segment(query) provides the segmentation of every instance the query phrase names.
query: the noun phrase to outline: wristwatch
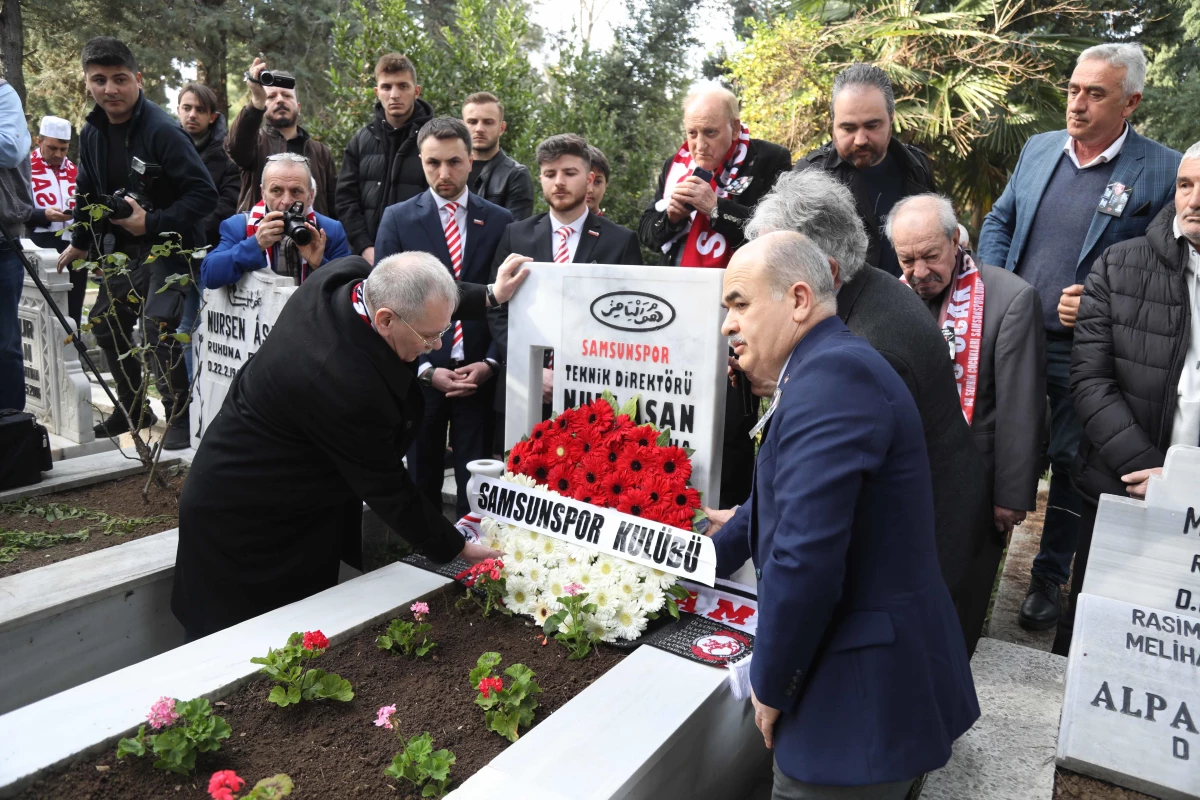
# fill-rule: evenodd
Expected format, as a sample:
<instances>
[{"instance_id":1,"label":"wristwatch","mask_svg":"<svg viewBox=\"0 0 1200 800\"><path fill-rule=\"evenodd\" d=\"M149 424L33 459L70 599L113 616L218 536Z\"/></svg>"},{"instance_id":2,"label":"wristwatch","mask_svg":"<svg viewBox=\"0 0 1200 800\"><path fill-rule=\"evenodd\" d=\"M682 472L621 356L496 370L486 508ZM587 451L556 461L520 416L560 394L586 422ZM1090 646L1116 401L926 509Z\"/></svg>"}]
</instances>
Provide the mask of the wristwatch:
<instances>
[{"instance_id":1,"label":"wristwatch","mask_svg":"<svg viewBox=\"0 0 1200 800\"><path fill-rule=\"evenodd\" d=\"M494 284L490 284L486 286L486 296L489 307L497 307L500 305L494 293Z\"/></svg>"},{"instance_id":2,"label":"wristwatch","mask_svg":"<svg viewBox=\"0 0 1200 800\"><path fill-rule=\"evenodd\" d=\"M435 369L431 367L418 375L418 380L423 386L432 387L433 383L433 376Z\"/></svg>"},{"instance_id":3,"label":"wristwatch","mask_svg":"<svg viewBox=\"0 0 1200 800\"><path fill-rule=\"evenodd\" d=\"M713 207L709 213L710 224L715 224L718 220L720 216L719 211L719 199L713 206Z\"/></svg>"}]
</instances>

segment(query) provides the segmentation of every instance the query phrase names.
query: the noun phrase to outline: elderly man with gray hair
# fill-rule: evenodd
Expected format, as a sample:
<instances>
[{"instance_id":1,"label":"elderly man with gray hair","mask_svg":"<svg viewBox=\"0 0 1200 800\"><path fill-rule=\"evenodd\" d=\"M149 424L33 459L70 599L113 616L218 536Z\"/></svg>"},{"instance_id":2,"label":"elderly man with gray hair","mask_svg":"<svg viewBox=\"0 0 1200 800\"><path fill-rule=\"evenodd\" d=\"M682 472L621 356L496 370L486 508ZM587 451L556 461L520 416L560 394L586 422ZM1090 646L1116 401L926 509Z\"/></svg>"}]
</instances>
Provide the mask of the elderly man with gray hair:
<instances>
[{"instance_id":1,"label":"elderly man with gray hair","mask_svg":"<svg viewBox=\"0 0 1200 800\"><path fill-rule=\"evenodd\" d=\"M1170 200L1181 154L1138 134L1127 121L1139 105L1146 76L1146 58L1138 43L1100 44L1081 52L1067 87L1066 129L1035 135L1025 145L1006 188L984 220L977 245L977 262L1007 268L1031 284L1039 293L1047 342L1047 387L1051 419L1048 453L1052 474L1040 550L1032 566L1030 583L1018 616L1020 626L1033 630L1053 628L1061 612L1061 585L1068 581L1080 531L1082 500L1069 475L1078 451L1082 427L1072 402L1069 379L1074 329L1085 276L1106 248L1144 234L1150 222Z\"/></svg>"},{"instance_id":2,"label":"elderly man with gray hair","mask_svg":"<svg viewBox=\"0 0 1200 800\"><path fill-rule=\"evenodd\" d=\"M1045 340L1037 291L1018 276L996 266L977 267L961 245L960 227L949 199L933 194L920 194L899 201L885 221L885 233L894 248L903 274L901 282L913 288L938 324L949 346L960 403L976 444L986 462L996 536L989 537L968 570L961 606L966 613L964 629L971 650L981 634L990 600L993 580L1009 534L1036 506L1036 494L1045 440Z\"/></svg>"},{"instance_id":3,"label":"elderly man with gray hair","mask_svg":"<svg viewBox=\"0 0 1200 800\"><path fill-rule=\"evenodd\" d=\"M291 296L263 344L236 374L222 406L201 441L181 497L172 607L190 641L336 585L341 559L361 567L361 510L364 502L391 528L435 561L445 563L460 555L472 562L488 557L493 551L467 541L410 478L401 459L416 437L424 415L424 397L411 364L420 354L438 348L453 318L482 319L490 302L506 303L528 272L518 268L529 259L517 255L504 262L492 287L457 282L435 256L413 251L381 260L373 271L368 261L353 255L322 266Z\"/></svg>"},{"instance_id":4,"label":"elderly man with gray hair","mask_svg":"<svg viewBox=\"0 0 1200 800\"><path fill-rule=\"evenodd\" d=\"M851 332L866 339L896 370L915 401L931 466L936 545L942 576L955 602L964 633L971 639L967 599L973 597L973 587L966 579L968 567L983 548L993 524L985 466L959 405L952 364L939 328L915 294L887 272L866 265L867 237L850 190L830 174L816 169L782 175L773 191L760 203L746 228L751 241L775 231L796 231L811 239L826 256L837 286L837 315ZM757 394L769 396L775 387L775 374L748 372ZM713 525L728 519L729 511L712 511Z\"/></svg>"},{"instance_id":5,"label":"elderly man with gray hair","mask_svg":"<svg viewBox=\"0 0 1200 800\"><path fill-rule=\"evenodd\" d=\"M919 776L945 765L953 742L980 716L967 658L949 592L939 579L930 471L920 419L913 397L884 357L838 319L835 285L825 254L799 233L779 231L756 239L737 251L724 275L723 303L728 310L722 328L749 376L773 376L776 385L757 459L751 498L714 537L718 575L726 576L750 557L756 569L759 619L749 676L756 724L774 755L773 800L828 798L903 800Z\"/></svg>"},{"instance_id":6,"label":"elderly man with gray hair","mask_svg":"<svg viewBox=\"0 0 1200 800\"><path fill-rule=\"evenodd\" d=\"M247 212L235 214L220 223L220 243L205 258L201 266L201 287L216 288L237 283L246 272L267 268L279 274L291 276L298 286L316 269L328 261L352 255L342 223L314 211L315 183L310 165L306 157L291 153L281 153L267 157L262 173L261 199ZM297 220L290 229L285 226L285 214Z\"/></svg>"}]
</instances>

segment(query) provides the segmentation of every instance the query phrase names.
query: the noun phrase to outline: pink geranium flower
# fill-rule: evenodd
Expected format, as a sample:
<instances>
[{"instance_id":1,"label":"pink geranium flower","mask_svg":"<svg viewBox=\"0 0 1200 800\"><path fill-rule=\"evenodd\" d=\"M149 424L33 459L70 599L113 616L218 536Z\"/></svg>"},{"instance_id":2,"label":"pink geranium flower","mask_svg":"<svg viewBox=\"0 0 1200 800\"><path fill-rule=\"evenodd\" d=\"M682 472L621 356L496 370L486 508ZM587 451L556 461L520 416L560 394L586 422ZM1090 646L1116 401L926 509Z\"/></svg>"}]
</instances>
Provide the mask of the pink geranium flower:
<instances>
[{"instance_id":1,"label":"pink geranium flower","mask_svg":"<svg viewBox=\"0 0 1200 800\"><path fill-rule=\"evenodd\" d=\"M393 729L393 725L390 718L396 713L397 708L395 704L386 706L380 708L377 713L377 717L374 723L377 727L383 727L389 729Z\"/></svg>"},{"instance_id":2,"label":"pink geranium flower","mask_svg":"<svg viewBox=\"0 0 1200 800\"><path fill-rule=\"evenodd\" d=\"M585 588L581 583L574 582L564 586L564 591L571 596L576 596Z\"/></svg>"},{"instance_id":3,"label":"pink geranium flower","mask_svg":"<svg viewBox=\"0 0 1200 800\"><path fill-rule=\"evenodd\" d=\"M430 613L430 610L428 604L424 602L415 602L410 606L410 610L413 614L415 619L419 622Z\"/></svg>"},{"instance_id":4,"label":"pink geranium flower","mask_svg":"<svg viewBox=\"0 0 1200 800\"><path fill-rule=\"evenodd\" d=\"M147 716L147 719L153 729L160 729L170 725L179 718L179 714L175 710L175 699L164 696L153 704Z\"/></svg>"}]
</instances>

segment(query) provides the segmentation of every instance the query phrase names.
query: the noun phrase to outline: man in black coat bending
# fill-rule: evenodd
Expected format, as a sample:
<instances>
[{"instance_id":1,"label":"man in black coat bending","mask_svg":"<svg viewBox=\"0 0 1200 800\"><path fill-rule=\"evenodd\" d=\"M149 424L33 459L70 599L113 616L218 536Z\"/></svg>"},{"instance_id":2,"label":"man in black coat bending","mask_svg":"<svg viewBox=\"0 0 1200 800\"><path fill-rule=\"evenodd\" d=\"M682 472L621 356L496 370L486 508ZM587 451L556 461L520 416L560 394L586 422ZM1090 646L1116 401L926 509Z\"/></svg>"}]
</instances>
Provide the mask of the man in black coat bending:
<instances>
[{"instance_id":1,"label":"man in black coat bending","mask_svg":"<svg viewBox=\"0 0 1200 800\"><path fill-rule=\"evenodd\" d=\"M323 266L290 298L267 340L234 378L222 407L201 442L181 498L172 609L191 641L336 585L340 560L361 563L361 503L366 502L387 524L433 560L445 563L460 555L474 563L496 553L464 539L436 505L414 486L402 463L424 417L424 399L409 362L438 346L453 317L482 319L487 305L508 300L528 271L513 275L527 259L517 256L507 261L491 287L456 282L436 257L414 251L385 259L373 269L361 257L349 256Z\"/></svg>"}]
</instances>

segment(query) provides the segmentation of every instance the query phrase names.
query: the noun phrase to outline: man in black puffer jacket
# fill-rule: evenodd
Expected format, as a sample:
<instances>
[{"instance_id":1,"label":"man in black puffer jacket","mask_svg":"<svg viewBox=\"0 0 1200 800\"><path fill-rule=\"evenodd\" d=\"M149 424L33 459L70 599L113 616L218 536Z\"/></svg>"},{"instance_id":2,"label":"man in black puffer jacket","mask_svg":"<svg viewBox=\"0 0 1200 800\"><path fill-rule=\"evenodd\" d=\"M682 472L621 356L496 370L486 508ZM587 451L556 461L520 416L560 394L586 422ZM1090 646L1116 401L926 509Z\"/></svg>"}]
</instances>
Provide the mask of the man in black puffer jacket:
<instances>
[{"instance_id":1,"label":"man in black puffer jacket","mask_svg":"<svg viewBox=\"0 0 1200 800\"><path fill-rule=\"evenodd\" d=\"M335 194L337 217L343 224L353 252L374 264L374 243L383 212L387 207L420 194L428 187L416 143L419 129L435 115L432 106L420 99L421 87L417 84L414 65L408 58L397 53L389 53L380 58L375 68L377 101L374 121L363 127L346 146Z\"/></svg>"},{"instance_id":2,"label":"man in black puffer jacket","mask_svg":"<svg viewBox=\"0 0 1200 800\"><path fill-rule=\"evenodd\" d=\"M1075 607L1084 580L1099 496L1106 493L1144 498L1149 475L1160 473L1171 445L1200 445L1200 332L1193 323L1200 289L1196 284L1200 263L1200 142L1186 152L1177 173L1175 203L1164 207L1150 225L1145 235L1105 249L1087 278L1076 321L1070 385L1075 407L1085 429L1071 479L1084 501L1073 574L1070 610L1060 618L1053 653L1068 655Z\"/></svg>"}]
</instances>

